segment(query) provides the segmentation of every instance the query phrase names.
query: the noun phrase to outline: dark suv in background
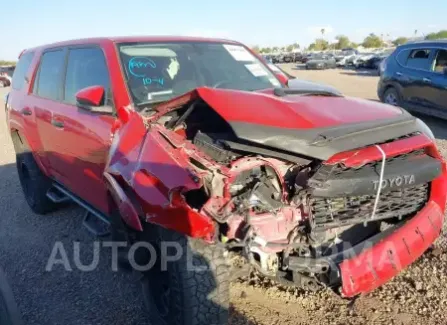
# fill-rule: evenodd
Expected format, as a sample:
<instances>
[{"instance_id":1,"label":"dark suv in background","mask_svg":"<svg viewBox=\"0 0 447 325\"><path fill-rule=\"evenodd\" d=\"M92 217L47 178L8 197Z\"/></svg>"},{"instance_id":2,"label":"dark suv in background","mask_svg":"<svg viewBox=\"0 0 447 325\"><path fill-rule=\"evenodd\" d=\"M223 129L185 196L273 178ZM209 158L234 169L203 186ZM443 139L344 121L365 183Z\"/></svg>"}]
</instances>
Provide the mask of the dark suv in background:
<instances>
[{"instance_id":1,"label":"dark suv in background","mask_svg":"<svg viewBox=\"0 0 447 325\"><path fill-rule=\"evenodd\" d=\"M398 47L381 65L380 70L381 77L378 86L378 95L381 101L389 104L403 107L410 110L447 119L447 40L438 40L436 41L424 41L406 44Z\"/></svg>"}]
</instances>

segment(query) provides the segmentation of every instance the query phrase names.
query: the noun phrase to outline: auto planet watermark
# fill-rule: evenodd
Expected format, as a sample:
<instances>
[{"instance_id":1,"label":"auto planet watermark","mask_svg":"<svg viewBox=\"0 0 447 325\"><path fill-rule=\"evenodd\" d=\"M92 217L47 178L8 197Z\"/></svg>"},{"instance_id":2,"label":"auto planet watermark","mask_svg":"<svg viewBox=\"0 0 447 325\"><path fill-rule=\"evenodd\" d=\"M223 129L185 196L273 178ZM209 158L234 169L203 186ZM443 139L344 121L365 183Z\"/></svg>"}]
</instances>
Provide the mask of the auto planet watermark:
<instances>
[{"instance_id":1,"label":"auto planet watermark","mask_svg":"<svg viewBox=\"0 0 447 325\"><path fill-rule=\"evenodd\" d=\"M190 248L185 249L178 242L172 241L161 241L158 251L151 243L143 241L137 242L129 246L128 242L108 241L94 241L91 246L87 247L81 248L81 242L73 242L72 249L67 250L62 242L56 242L53 248L46 265L45 270L49 272L61 267L66 271L70 272L75 269L84 272L91 272L97 269L100 263L102 249L110 250L111 262L110 263L111 270L115 272L119 270L119 260L124 260L133 270L143 272L151 270L156 265L162 271L168 270L169 263L174 263L185 257L187 270L193 272L203 272L208 270L212 267L212 263L202 262L197 265L197 259L193 259L198 253L192 252ZM382 247L380 254L374 253L371 248L376 244L371 241L362 242L362 250L357 250L348 242L343 242L343 244L334 246L325 251L323 256L319 254L313 258L311 257L304 259L304 264L312 265L316 258L324 258L328 256L334 256L342 252L343 254L343 260L349 260L353 261L351 266L356 267L362 266L372 268L378 271L391 264L394 269L403 269L399 256L393 253L397 252L395 245L391 242L383 243L384 247ZM88 264L83 262L81 257L87 255L85 250L91 249L92 256ZM331 269L338 269L337 264L333 259L327 259ZM139 260L137 252L139 250L145 252L143 260ZM361 253L361 258L357 258Z\"/></svg>"},{"instance_id":2,"label":"auto planet watermark","mask_svg":"<svg viewBox=\"0 0 447 325\"><path fill-rule=\"evenodd\" d=\"M163 271L167 271L169 263L176 262L185 257L188 271L201 272L208 270L211 266L202 264L197 266L193 262L195 253L189 249L184 249L178 242L172 241L164 241L160 243L158 251L151 243L142 241L130 245L126 242L112 241L94 241L91 247L93 256L87 264L81 260L82 250L90 249L85 247L81 249L81 242L73 242L72 255L68 254L72 250L67 250L63 242L58 241L54 245L51 253L45 268L46 272L51 272L56 268L61 267L66 271L70 272L76 269L85 272L91 272L97 269L100 263L102 249L106 249L111 251L111 270L116 272L119 268L119 260L124 260L129 264L132 269L142 272L147 271L154 267L158 260L160 263L156 265ZM141 250L145 252L143 262L137 259L137 250Z\"/></svg>"}]
</instances>

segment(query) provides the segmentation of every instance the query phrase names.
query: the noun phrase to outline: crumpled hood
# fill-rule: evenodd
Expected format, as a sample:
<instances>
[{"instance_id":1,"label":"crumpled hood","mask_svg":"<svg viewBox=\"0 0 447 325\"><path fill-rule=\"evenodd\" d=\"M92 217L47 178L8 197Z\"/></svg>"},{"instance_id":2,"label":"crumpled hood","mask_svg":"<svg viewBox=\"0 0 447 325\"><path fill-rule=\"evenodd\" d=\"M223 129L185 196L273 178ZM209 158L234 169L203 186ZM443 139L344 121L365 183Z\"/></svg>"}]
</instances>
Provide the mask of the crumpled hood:
<instances>
[{"instance_id":1,"label":"crumpled hood","mask_svg":"<svg viewBox=\"0 0 447 325\"><path fill-rule=\"evenodd\" d=\"M243 122L260 125L291 129L303 129L331 127L343 124L356 123L374 120L387 119L403 114L401 110L395 107L371 101L346 97L310 96L291 95L282 97L278 97L272 94L206 88L197 88L198 95L222 117L229 122Z\"/></svg>"},{"instance_id":2,"label":"crumpled hood","mask_svg":"<svg viewBox=\"0 0 447 325\"><path fill-rule=\"evenodd\" d=\"M346 151L376 143L380 143L419 131L419 127L415 118L400 108L371 101L347 97L299 95L276 96L270 89L257 92L249 92L201 87L157 107L158 113L152 118L156 119L168 111L199 98L205 102L228 123L231 132L230 139L250 145L277 150L286 153L326 160L336 153Z\"/></svg>"}]
</instances>

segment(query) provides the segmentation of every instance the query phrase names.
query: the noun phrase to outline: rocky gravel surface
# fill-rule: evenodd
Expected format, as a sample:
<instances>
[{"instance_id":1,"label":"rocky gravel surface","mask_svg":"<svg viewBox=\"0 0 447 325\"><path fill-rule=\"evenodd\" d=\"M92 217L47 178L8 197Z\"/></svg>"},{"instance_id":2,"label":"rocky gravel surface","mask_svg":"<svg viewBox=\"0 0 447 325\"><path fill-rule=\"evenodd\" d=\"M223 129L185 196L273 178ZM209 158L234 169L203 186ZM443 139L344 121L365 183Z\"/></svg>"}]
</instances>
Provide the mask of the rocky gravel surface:
<instances>
[{"instance_id":1,"label":"rocky gravel surface","mask_svg":"<svg viewBox=\"0 0 447 325\"><path fill-rule=\"evenodd\" d=\"M92 272L67 272L59 268L52 272L45 272L45 266L55 241L61 241L68 246L74 241L80 242L82 247L89 247L94 240L81 226L82 209L74 207L43 217L33 215L26 205L21 192L14 164L14 154L4 125L4 111L0 109L0 265L5 271L11 283L26 324L62 324L66 325L77 324L146 324L136 278L129 274L110 272L108 265L108 251L102 252L99 268ZM343 299L326 289L315 293L283 287L254 275L247 279L233 284L231 294L231 325L330 325L388 324L405 325L447 325L447 239L445 231L429 251L415 263L390 282L371 293L352 300ZM307 71L293 65L284 65L285 69L299 78L323 82L334 85L346 94L376 100L377 77L369 72L357 72L349 70ZM447 158L447 122L421 116L433 130L441 153ZM80 257L86 264L91 258L88 248ZM0 89L0 108L4 108L1 101L7 89Z\"/></svg>"}]
</instances>

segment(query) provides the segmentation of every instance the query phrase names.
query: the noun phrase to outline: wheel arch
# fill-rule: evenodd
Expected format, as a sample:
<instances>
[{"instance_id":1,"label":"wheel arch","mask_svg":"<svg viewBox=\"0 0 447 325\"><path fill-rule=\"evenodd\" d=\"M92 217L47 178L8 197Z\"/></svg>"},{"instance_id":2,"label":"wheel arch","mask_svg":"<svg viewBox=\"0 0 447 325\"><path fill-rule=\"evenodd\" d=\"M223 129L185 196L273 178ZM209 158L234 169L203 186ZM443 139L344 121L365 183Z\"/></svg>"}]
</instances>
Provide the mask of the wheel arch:
<instances>
[{"instance_id":1,"label":"wheel arch","mask_svg":"<svg viewBox=\"0 0 447 325\"><path fill-rule=\"evenodd\" d=\"M42 162L42 157L36 153L30 145L25 134L18 129L16 128L11 128L10 130L10 134L11 138L14 148L16 154L18 155L25 152L31 152L34 158L34 159L41 170L46 176L49 176L50 174L48 170L44 164Z\"/></svg>"}]
</instances>

